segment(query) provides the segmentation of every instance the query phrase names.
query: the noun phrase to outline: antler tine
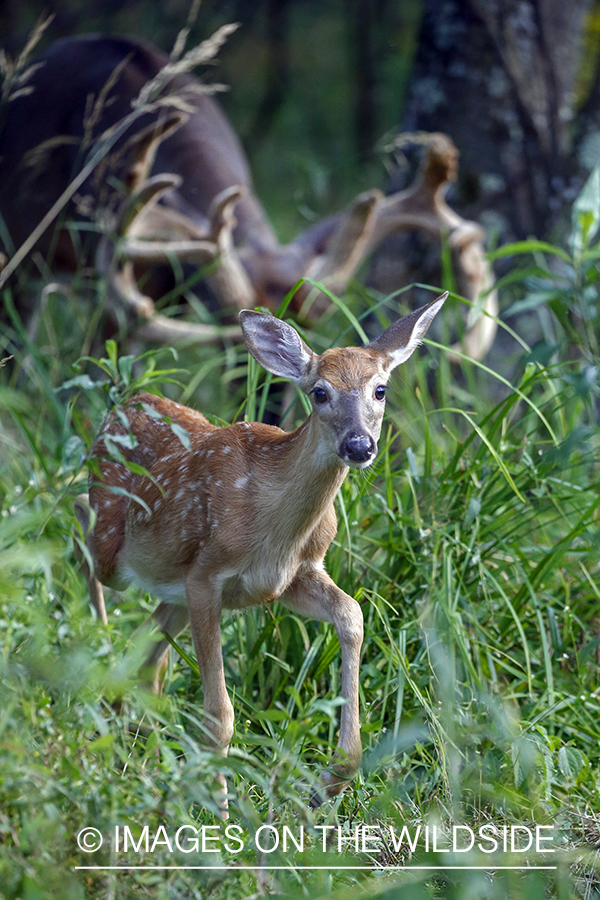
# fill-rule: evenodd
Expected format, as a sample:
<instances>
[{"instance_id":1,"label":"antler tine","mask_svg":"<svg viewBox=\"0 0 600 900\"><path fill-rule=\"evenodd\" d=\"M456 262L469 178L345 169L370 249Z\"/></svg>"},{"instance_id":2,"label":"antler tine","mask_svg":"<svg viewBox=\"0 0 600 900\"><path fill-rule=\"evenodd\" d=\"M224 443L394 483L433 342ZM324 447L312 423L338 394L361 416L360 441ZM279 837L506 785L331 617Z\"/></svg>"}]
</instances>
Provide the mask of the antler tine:
<instances>
[{"instance_id":1,"label":"antler tine","mask_svg":"<svg viewBox=\"0 0 600 900\"><path fill-rule=\"evenodd\" d=\"M122 257L130 262L169 265L175 257L182 263L194 263L201 266L213 262L219 255L218 249L213 242L205 240L174 240L164 241L136 240L126 240L119 248Z\"/></svg>"},{"instance_id":2,"label":"antler tine","mask_svg":"<svg viewBox=\"0 0 600 900\"><path fill-rule=\"evenodd\" d=\"M217 255L217 249L214 243L206 240L170 241L163 242L125 238L118 248L114 241L105 235L100 239L96 255L96 269L107 278L110 302L118 301L119 307L128 310L136 317L145 320L137 329L141 338L167 343L173 343L186 340L203 344L214 343L224 339L239 340L243 337L239 326L222 327L177 321L156 312L154 303L150 297L141 293L137 287L132 266L136 261L160 264L168 264L176 254L181 261L190 260L202 265L213 261ZM125 234L137 230L143 233L148 226L147 220L150 216L156 221L172 213L177 217L173 210L155 207L157 199L179 182L178 176L166 174L152 177L132 195L123 207L117 231ZM116 261L117 253L125 261L119 266ZM186 217L185 222L191 230L193 224Z\"/></svg>"},{"instance_id":3,"label":"antler tine","mask_svg":"<svg viewBox=\"0 0 600 900\"><path fill-rule=\"evenodd\" d=\"M377 218L377 210L383 198L383 193L375 188L358 196L340 222L329 240L326 253L317 257L306 273L307 277L324 282L333 291L342 291L366 255L371 244L373 232Z\"/></svg>"},{"instance_id":4,"label":"antler tine","mask_svg":"<svg viewBox=\"0 0 600 900\"><path fill-rule=\"evenodd\" d=\"M212 201L208 213L209 223L208 232L211 239L225 249L233 244L232 231L236 224L234 208L236 204L242 196L247 193L247 189L239 184L222 190Z\"/></svg>"},{"instance_id":5,"label":"antler tine","mask_svg":"<svg viewBox=\"0 0 600 900\"><path fill-rule=\"evenodd\" d=\"M415 184L406 190L385 198L379 206L377 219L374 225L370 249L390 234L401 230L422 229L439 239L446 234L450 248L456 252L459 273L464 283L464 296L473 303L469 319L473 319L461 341L451 347L449 358L456 363L463 354L477 361L483 359L492 345L497 329L496 317L499 310L492 269L485 257L483 246L485 232L477 223L463 218L448 206L444 198L449 183L456 179L458 152L451 140L444 134L433 134L428 137L428 151Z\"/></svg>"},{"instance_id":6,"label":"antler tine","mask_svg":"<svg viewBox=\"0 0 600 900\"><path fill-rule=\"evenodd\" d=\"M447 352L451 362L459 362L462 354L476 361L482 360L493 344L497 330L497 318L499 311L498 295L494 285L494 279L491 267L486 259L482 243L478 240L470 240L459 249L457 260L463 276L464 284L463 292L473 303L467 318L467 329L459 342L452 345ZM450 243L451 249L456 249L451 235ZM478 298L482 298L481 305Z\"/></svg>"},{"instance_id":7,"label":"antler tine","mask_svg":"<svg viewBox=\"0 0 600 900\"><path fill-rule=\"evenodd\" d=\"M128 139L122 151L128 157L124 169L123 182L128 194L133 195L148 184L151 169L154 162L159 145L188 121L189 115L181 110L167 112L161 112L157 119L137 132Z\"/></svg>"},{"instance_id":8,"label":"antler tine","mask_svg":"<svg viewBox=\"0 0 600 900\"><path fill-rule=\"evenodd\" d=\"M152 209L160 198L171 190L178 188L182 182L181 176L171 173L160 173L147 179L145 183L129 194L120 211L117 224L117 233L125 235L135 228L134 223L145 215L151 207Z\"/></svg>"},{"instance_id":9,"label":"antler tine","mask_svg":"<svg viewBox=\"0 0 600 900\"><path fill-rule=\"evenodd\" d=\"M225 305L234 305L237 309L250 308L256 304L255 291L234 247L233 232L236 223L234 209L236 204L246 191L243 186L235 185L220 192L213 200L208 212L209 221L208 228L208 235L215 245L220 264L209 275L209 280L216 294L223 299Z\"/></svg>"}]
</instances>

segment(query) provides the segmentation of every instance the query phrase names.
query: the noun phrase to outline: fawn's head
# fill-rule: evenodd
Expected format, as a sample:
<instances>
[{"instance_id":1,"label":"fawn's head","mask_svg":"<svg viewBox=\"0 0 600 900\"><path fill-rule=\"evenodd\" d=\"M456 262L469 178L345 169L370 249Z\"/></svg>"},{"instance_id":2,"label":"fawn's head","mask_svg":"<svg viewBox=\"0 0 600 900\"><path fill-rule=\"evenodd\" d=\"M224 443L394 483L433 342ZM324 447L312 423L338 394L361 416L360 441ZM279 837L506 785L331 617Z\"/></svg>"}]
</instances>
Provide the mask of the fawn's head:
<instances>
[{"instance_id":1,"label":"fawn's head","mask_svg":"<svg viewBox=\"0 0 600 900\"><path fill-rule=\"evenodd\" d=\"M239 313L245 342L251 354L267 371L295 382L309 397L322 434L329 448L350 468L364 468L371 464L377 453L377 441L380 435L385 403L385 388L392 370L411 356L447 297L447 292L430 303L404 317L392 325L375 340L363 347L332 348L319 355L313 352L290 325L270 315L248 310Z\"/></svg>"}]
</instances>

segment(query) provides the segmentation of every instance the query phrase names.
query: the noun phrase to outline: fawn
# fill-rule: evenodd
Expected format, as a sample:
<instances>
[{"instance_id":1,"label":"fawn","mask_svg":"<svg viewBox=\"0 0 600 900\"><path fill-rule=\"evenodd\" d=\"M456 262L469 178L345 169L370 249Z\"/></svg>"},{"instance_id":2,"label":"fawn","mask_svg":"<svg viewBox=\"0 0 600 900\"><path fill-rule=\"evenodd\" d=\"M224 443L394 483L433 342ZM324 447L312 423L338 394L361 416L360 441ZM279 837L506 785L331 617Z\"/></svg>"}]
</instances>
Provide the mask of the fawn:
<instances>
[{"instance_id":1,"label":"fawn","mask_svg":"<svg viewBox=\"0 0 600 900\"><path fill-rule=\"evenodd\" d=\"M447 293L397 321L365 347L332 348L319 355L311 351L293 327L270 315L244 309L239 316L248 351L267 371L296 383L311 399L312 414L291 434L262 423L238 423L225 427L214 426L201 414L178 403L146 393L138 394L109 416L92 447L101 474L90 477L89 506L85 494L77 501L76 514L84 530L95 570L87 572L91 598L100 620L107 621L101 584L120 590L134 580L161 600L149 622L174 638L190 621L204 692L204 710L208 744L225 755L233 734L234 712L225 684L220 628L221 611L266 604L278 598L289 609L315 619L333 623L341 644L343 704L337 750L321 780L326 796L336 796L359 769L362 753L359 720L359 667L364 621L359 603L333 583L324 568L324 556L336 532L334 500L350 468L364 469L375 459L385 405L385 387L392 370L411 356L447 297ZM153 647L146 662L155 691L159 691L170 645L164 635ZM110 455L116 440L122 460ZM95 517L90 528L89 507Z\"/></svg>"}]
</instances>

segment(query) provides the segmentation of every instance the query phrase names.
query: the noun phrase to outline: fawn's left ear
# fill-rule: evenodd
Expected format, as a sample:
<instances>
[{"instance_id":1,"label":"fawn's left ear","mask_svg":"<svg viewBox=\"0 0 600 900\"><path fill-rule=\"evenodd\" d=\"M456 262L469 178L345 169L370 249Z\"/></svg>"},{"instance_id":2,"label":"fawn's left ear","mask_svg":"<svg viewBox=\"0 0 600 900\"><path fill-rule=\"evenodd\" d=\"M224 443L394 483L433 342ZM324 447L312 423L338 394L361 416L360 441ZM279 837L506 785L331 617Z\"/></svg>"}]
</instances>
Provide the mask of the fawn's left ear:
<instances>
[{"instance_id":1,"label":"fawn's left ear","mask_svg":"<svg viewBox=\"0 0 600 900\"><path fill-rule=\"evenodd\" d=\"M294 328L274 316L250 310L241 310L239 317L245 342L249 351L259 364L272 373L299 383L309 372L313 358L313 353Z\"/></svg>"},{"instance_id":2,"label":"fawn's left ear","mask_svg":"<svg viewBox=\"0 0 600 900\"><path fill-rule=\"evenodd\" d=\"M403 363L409 358L421 342L435 316L440 310L448 296L447 291L435 300L398 320L387 329L376 339L367 345L371 349L384 356L388 357L390 370Z\"/></svg>"}]
</instances>

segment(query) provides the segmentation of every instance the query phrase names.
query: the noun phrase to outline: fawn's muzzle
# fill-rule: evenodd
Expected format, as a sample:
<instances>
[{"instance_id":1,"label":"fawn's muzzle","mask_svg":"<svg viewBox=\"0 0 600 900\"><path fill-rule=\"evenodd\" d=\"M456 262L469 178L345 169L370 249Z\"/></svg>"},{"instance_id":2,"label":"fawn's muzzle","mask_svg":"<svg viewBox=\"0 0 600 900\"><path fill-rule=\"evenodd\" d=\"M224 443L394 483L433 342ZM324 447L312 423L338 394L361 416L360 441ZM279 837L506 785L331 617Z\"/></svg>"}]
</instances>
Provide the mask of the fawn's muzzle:
<instances>
[{"instance_id":1,"label":"fawn's muzzle","mask_svg":"<svg viewBox=\"0 0 600 900\"><path fill-rule=\"evenodd\" d=\"M367 434L358 434L351 431L344 439L340 448L340 456L349 462L358 463L366 463L371 461L377 453L377 447L375 442L371 436Z\"/></svg>"}]
</instances>

